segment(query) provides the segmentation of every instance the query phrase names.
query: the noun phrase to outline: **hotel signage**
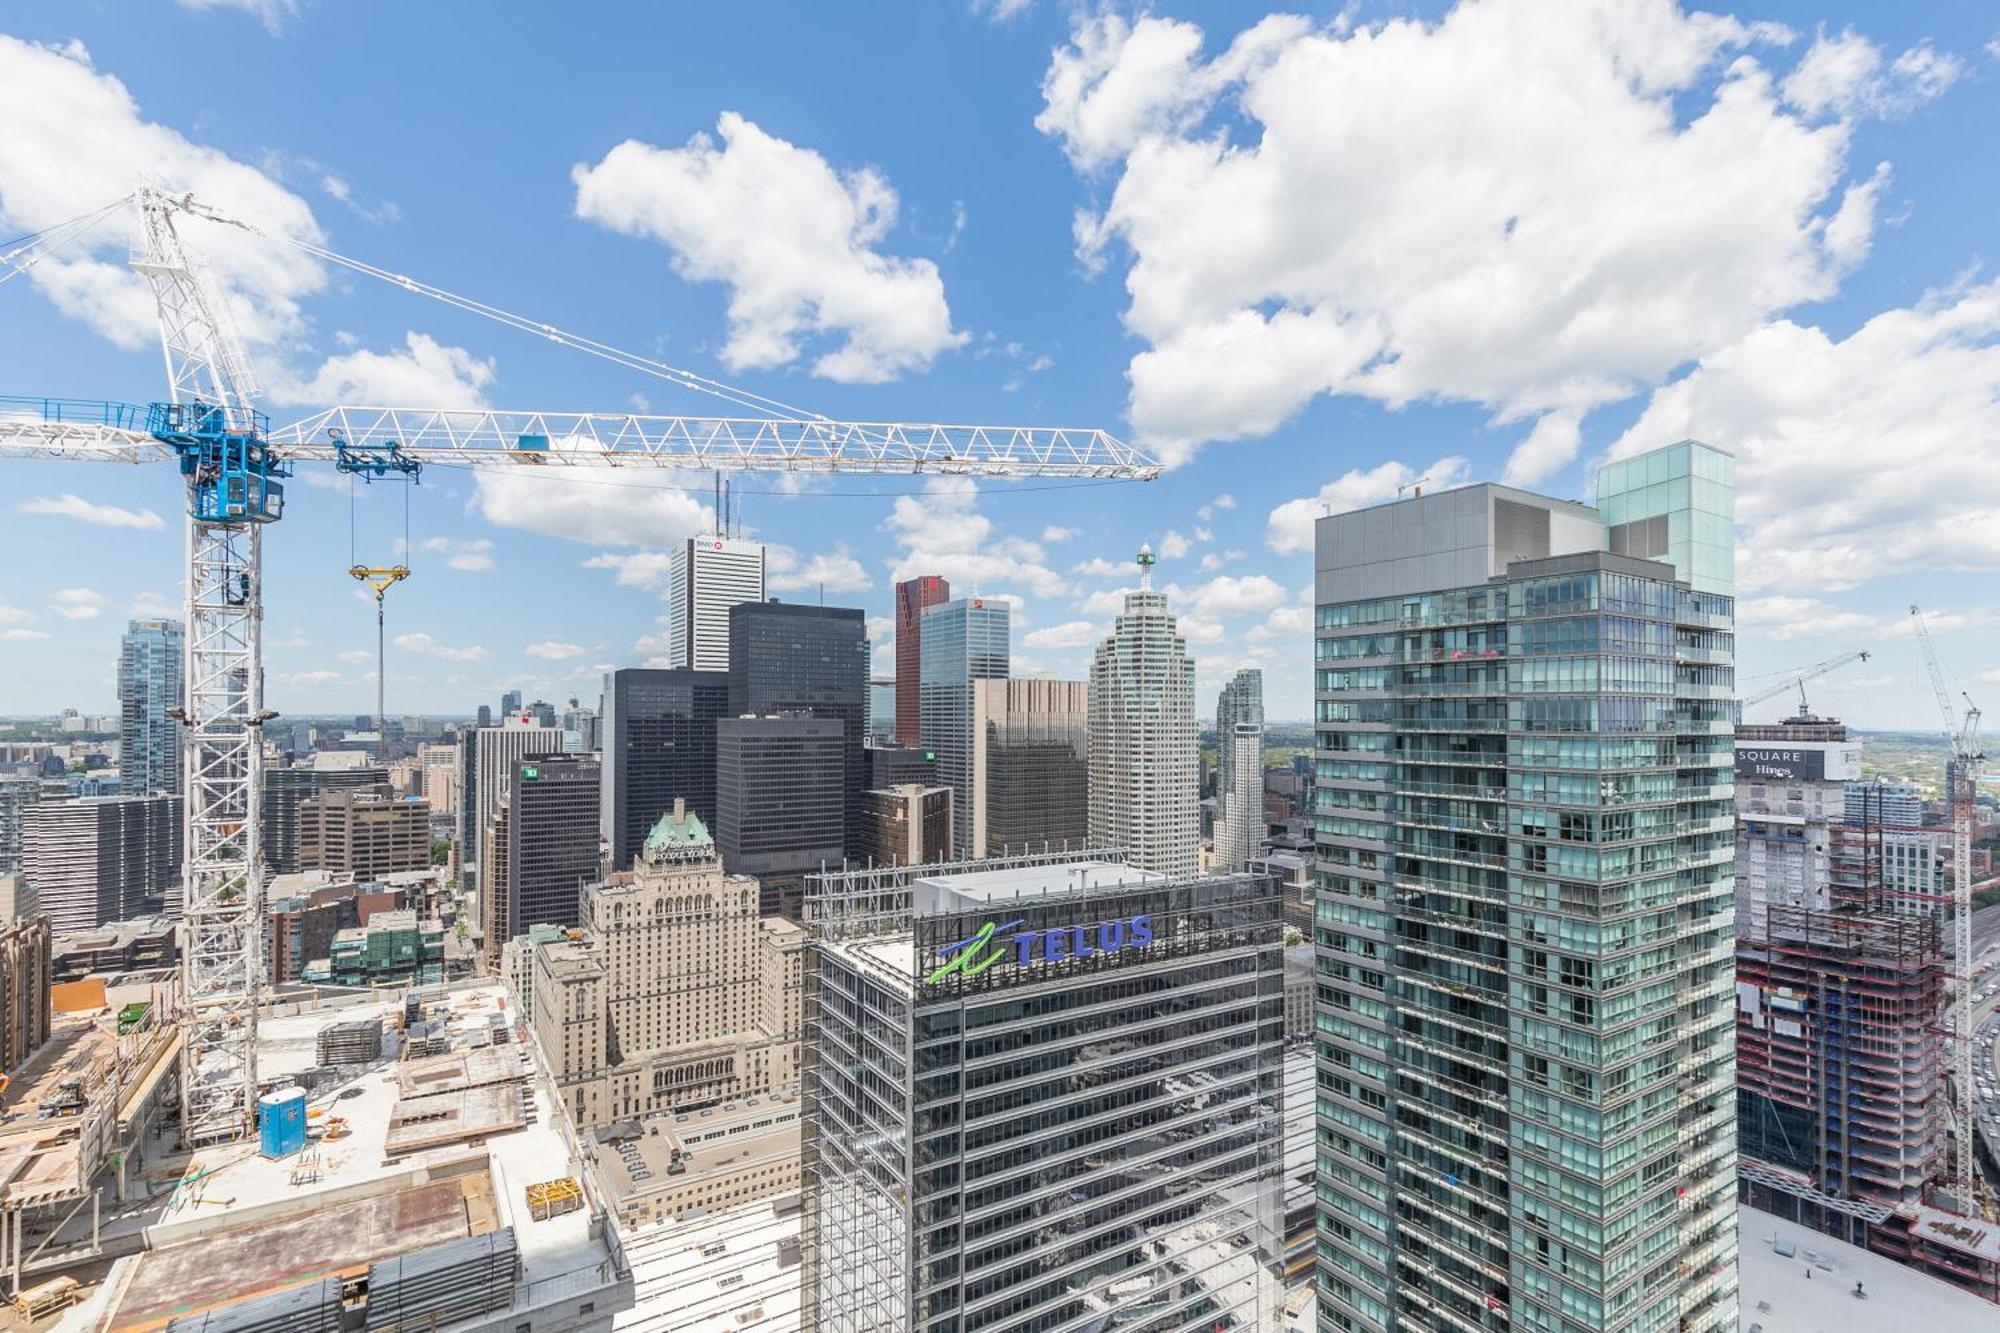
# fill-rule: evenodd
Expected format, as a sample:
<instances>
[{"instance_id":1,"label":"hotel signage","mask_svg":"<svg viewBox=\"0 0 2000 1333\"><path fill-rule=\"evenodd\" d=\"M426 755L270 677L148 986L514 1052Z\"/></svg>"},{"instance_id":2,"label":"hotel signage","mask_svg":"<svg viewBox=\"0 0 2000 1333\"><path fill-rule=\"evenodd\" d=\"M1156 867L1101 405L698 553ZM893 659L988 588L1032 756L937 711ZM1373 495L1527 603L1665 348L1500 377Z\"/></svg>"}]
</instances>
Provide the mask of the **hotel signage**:
<instances>
[{"instance_id":1,"label":"hotel signage","mask_svg":"<svg viewBox=\"0 0 2000 1333\"><path fill-rule=\"evenodd\" d=\"M1154 938L1149 915L1046 928L1025 926L1025 919L984 923L976 934L937 949L939 964L925 978L925 984L935 984L955 975L968 978L977 976L1003 961L1026 967L1150 946Z\"/></svg>"}]
</instances>

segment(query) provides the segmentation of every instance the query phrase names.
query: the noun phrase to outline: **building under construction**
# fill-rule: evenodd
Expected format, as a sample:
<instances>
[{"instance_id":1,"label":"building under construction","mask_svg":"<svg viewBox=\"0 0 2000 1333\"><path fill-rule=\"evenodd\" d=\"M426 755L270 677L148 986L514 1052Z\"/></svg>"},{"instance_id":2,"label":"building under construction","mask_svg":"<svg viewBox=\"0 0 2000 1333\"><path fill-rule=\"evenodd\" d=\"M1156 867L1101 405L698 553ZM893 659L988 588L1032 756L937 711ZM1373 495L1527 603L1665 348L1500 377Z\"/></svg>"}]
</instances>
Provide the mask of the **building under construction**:
<instances>
[{"instance_id":1,"label":"building under construction","mask_svg":"<svg viewBox=\"0 0 2000 1333\"><path fill-rule=\"evenodd\" d=\"M1912 910L1884 872L1885 831L1870 819L1848 825L1838 788L1857 774L1859 746L1837 722L1802 717L1778 726L1742 727L1738 732L1739 841L1765 853L1739 858L1737 972L1739 1195L1752 1206L1907 1263L1992 1300L2000 1301L2000 1229L1930 1208L1930 1196L1948 1173L1946 1075L1941 1037L1950 969L1940 912Z\"/></svg>"}]
</instances>

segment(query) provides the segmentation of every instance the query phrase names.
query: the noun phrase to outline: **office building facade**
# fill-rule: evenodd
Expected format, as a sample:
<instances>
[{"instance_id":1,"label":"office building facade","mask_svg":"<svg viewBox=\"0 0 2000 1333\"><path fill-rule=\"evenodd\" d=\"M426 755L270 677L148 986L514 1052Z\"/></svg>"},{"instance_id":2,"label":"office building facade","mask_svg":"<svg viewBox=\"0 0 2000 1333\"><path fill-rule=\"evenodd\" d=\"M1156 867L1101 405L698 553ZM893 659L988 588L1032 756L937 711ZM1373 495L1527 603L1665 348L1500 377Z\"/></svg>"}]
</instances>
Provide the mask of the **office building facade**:
<instances>
[{"instance_id":1,"label":"office building facade","mask_svg":"<svg viewBox=\"0 0 2000 1333\"><path fill-rule=\"evenodd\" d=\"M0 919L0 1070L16 1074L49 1037L52 1025L53 941L49 921L42 916L11 923Z\"/></svg>"},{"instance_id":2,"label":"office building facade","mask_svg":"<svg viewBox=\"0 0 2000 1333\"><path fill-rule=\"evenodd\" d=\"M175 794L182 790L182 723L170 714L184 707L183 669L185 653L184 629L179 620L151 618L131 620L122 638L118 668L122 793L132 795Z\"/></svg>"},{"instance_id":3,"label":"office building facade","mask_svg":"<svg viewBox=\"0 0 2000 1333\"><path fill-rule=\"evenodd\" d=\"M300 853L301 816L304 803L314 797L338 791L386 791L390 788L388 767L369 762L366 755L353 752L326 752L315 755L309 764L281 768L266 766L262 771L262 823L260 847L268 875L294 874L301 870Z\"/></svg>"},{"instance_id":4,"label":"office building facade","mask_svg":"<svg viewBox=\"0 0 2000 1333\"><path fill-rule=\"evenodd\" d=\"M1562 1330L1725 1330L1735 1325L1731 459L1686 442L1602 469L1596 509L1485 484L1319 519L1316 534L1316 801L1319 1117L1319 1328L1449 1330L1492 1326Z\"/></svg>"},{"instance_id":5,"label":"office building facade","mask_svg":"<svg viewBox=\"0 0 2000 1333\"><path fill-rule=\"evenodd\" d=\"M864 860L878 866L922 865L950 860L952 803L950 789L911 784L866 792L864 799Z\"/></svg>"},{"instance_id":6,"label":"office building facade","mask_svg":"<svg viewBox=\"0 0 2000 1333\"><path fill-rule=\"evenodd\" d=\"M500 808L505 791L519 760L561 755L564 737L559 729L539 726L519 717L508 717L497 727L476 729L461 742L463 770L461 775L460 848L463 878L467 884L483 884L481 861L486 852L485 831Z\"/></svg>"},{"instance_id":7,"label":"office building facade","mask_svg":"<svg viewBox=\"0 0 2000 1333\"><path fill-rule=\"evenodd\" d=\"M602 833L613 869L628 869L653 825L680 800L712 828L715 819L716 723L729 712L728 672L685 669L628 668L605 674L602 699Z\"/></svg>"},{"instance_id":8,"label":"office building facade","mask_svg":"<svg viewBox=\"0 0 2000 1333\"><path fill-rule=\"evenodd\" d=\"M538 1038L573 1119L580 1128L738 1097L766 1096L793 1088L797 1080L803 934L797 924L760 915L757 881L727 874L704 822L682 803L657 820L631 865L584 891L580 939L545 938L531 946L532 1010Z\"/></svg>"},{"instance_id":9,"label":"office building facade","mask_svg":"<svg viewBox=\"0 0 2000 1333\"><path fill-rule=\"evenodd\" d=\"M484 951L490 969L496 968L506 941L535 924L579 925L583 888L600 877L599 814L601 780L596 761L578 756L550 755L515 760L486 839L492 867L491 876L482 881L479 894Z\"/></svg>"},{"instance_id":10,"label":"office building facade","mask_svg":"<svg viewBox=\"0 0 2000 1333\"><path fill-rule=\"evenodd\" d=\"M1824 911L1833 907L1836 851L1841 842L1847 783L1859 776L1864 746L1841 722L1829 719L1801 718L1777 724L1739 724L1735 729L1734 764L1737 808L1735 881L1737 934L1740 939L1761 937L1768 912L1773 905Z\"/></svg>"},{"instance_id":11,"label":"office building facade","mask_svg":"<svg viewBox=\"0 0 2000 1333\"><path fill-rule=\"evenodd\" d=\"M975 856L977 757L977 728L975 724L976 683L1009 678L1011 611L1006 603L974 597L942 602L926 608L921 615L920 712L924 749L936 756L936 782L953 790L954 858L969 859Z\"/></svg>"},{"instance_id":12,"label":"office building facade","mask_svg":"<svg viewBox=\"0 0 2000 1333\"><path fill-rule=\"evenodd\" d=\"M422 798L398 797L386 790L329 791L304 801L300 810L299 870L322 870L360 882L376 881L387 875L423 870L431 864L431 809Z\"/></svg>"},{"instance_id":13,"label":"office building facade","mask_svg":"<svg viewBox=\"0 0 2000 1333\"><path fill-rule=\"evenodd\" d=\"M797 916L798 896L805 874L842 865L845 856L847 739L843 720L799 714L726 718L718 724L718 824L714 837L727 872L755 877L764 886L763 910Z\"/></svg>"},{"instance_id":14,"label":"office building facade","mask_svg":"<svg viewBox=\"0 0 2000 1333\"><path fill-rule=\"evenodd\" d=\"M922 705L922 650L923 618L928 608L951 601L950 584L941 576L925 575L897 582L894 587L895 612L894 616L895 668L894 691L894 739L904 746L917 746L923 742Z\"/></svg>"},{"instance_id":15,"label":"office building facade","mask_svg":"<svg viewBox=\"0 0 2000 1333\"><path fill-rule=\"evenodd\" d=\"M864 614L860 609L766 602L733 606L729 621L729 709L736 717L803 714L840 723L843 737L843 846L848 854L859 854L861 797L864 790L869 648Z\"/></svg>"},{"instance_id":16,"label":"office building facade","mask_svg":"<svg viewBox=\"0 0 2000 1333\"><path fill-rule=\"evenodd\" d=\"M668 667L705 671L726 671L730 663L730 613L738 604L762 602L766 597L764 545L711 534L689 538L672 549L669 558L666 626Z\"/></svg>"},{"instance_id":17,"label":"office building facade","mask_svg":"<svg viewBox=\"0 0 2000 1333\"><path fill-rule=\"evenodd\" d=\"M970 808L975 827L966 849L975 857L1083 846L1088 834L1089 801L1088 684L1082 681L989 679L974 682Z\"/></svg>"},{"instance_id":18,"label":"office building facade","mask_svg":"<svg viewBox=\"0 0 2000 1333\"><path fill-rule=\"evenodd\" d=\"M87 930L106 923L136 918L172 904L178 895L182 865L182 809L179 797L157 795L82 798L38 803L23 811L23 874L38 901L38 908L58 935Z\"/></svg>"},{"instance_id":19,"label":"office building facade","mask_svg":"<svg viewBox=\"0 0 2000 1333\"><path fill-rule=\"evenodd\" d=\"M21 866L22 815L24 810L41 799L42 779L28 774L0 774L0 875L18 874Z\"/></svg>"},{"instance_id":20,"label":"office building facade","mask_svg":"<svg viewBox=\"0 0 2000 1333\"><path fill-rule=\"evenodd\" d=\"M826 880L828 914L815 920L807 986L803 1228L804 1298L823 1333L958 1329L1141 1329L1162 1333L1281 1327L1276 1276L1281 1265L1283 978L1281 906L1270 880L1252 876L1175 880L1120 864L1048 858L1000 859L977 871L865 871ZM906 895L907 910L882 916L875 909L889 888Z\"/></svg>"},{"instance_id":21,"label":"office building facade","mask_svg":"<svg viewBox=\"0 0 2000 1333\"><path fill-rule=\"evenodd\" d=\"M1096 846L1125 848L1136 866L1182 878L1195 873L1201 834L1198 732L1194 704L1194 664L1163 595L1150 586L1154 554L1144 547L1139 554L1141 589L1127 593L1111 634L1095 651L1089 675L1089 840Z\"/></svg>"},{"instance_id":22,"label":"office building facade","mask_svg":"<svg viewBox=\"0 0 2000 1333\"><path fill-rule=\"evenodd\" d=\"M1234 756L1228 741L1239 724L1251 724L1262 730L1264 719L1262 672L1256 668L1245 668L1237 671L1218 693L1215 720L1215 733L1217 740L1217 796L1220 801L1234 790L1233 766Z\"/></svg>"}]
</instances>

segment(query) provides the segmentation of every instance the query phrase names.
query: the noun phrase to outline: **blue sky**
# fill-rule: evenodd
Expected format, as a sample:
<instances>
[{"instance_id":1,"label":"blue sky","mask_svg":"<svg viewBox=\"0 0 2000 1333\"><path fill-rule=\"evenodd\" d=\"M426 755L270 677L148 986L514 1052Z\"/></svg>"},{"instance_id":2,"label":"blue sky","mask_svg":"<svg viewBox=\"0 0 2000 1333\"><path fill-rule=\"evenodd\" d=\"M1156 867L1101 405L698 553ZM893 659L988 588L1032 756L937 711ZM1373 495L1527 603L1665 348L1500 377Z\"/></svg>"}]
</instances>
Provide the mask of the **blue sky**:
<instances>
[{"instance_id":1,"label":"blue sky","mask_svg":"<svg viewBox=\"0 0 2000 1333\"><path fill-rule=\"evenodd\" d=\"M1580 0L1560 25L1545 2L1317 7L1292 15L1244 5L1064 6L1043 0L848 6L602 6L583 19L539 6L77 1L9 6L0 42L0 238L109 202L147 171L277 230L835 417L1104 426L1174 464L1148 486L930 491L881 476L790 489L768 475L739 481L746 524L780 552L782 595L867 607L886 666L891 582L902 572L945 572L960 588L1016 597L1020 668L1079 676L1142 539L1154 543L1201 662L1201 712L1236 665L1263 665L1273 716L1307 716L1312 515L1393 496L1401 482L1509 479L1563 496L1586 496L1597 460L1693 433L1739 454L1745 678L1868 646L1877 657L1820 684L1815 701L1866 727L1932 726L1906 608L1924 602L1954 674L1976 695L2000 682L1990 575L2000 559L2000 294L1993 271L2000 20L1969 5L1768 4L1707 16L1652 0ZM596 694L595 671L656 652L659 548L703 522L706 478L644 477L560 487L434 469L411 499L414 578L391 595L391 711L466 712L513 686L555 700ZM195 232L231 291L275 420L337 401L709 413L722 405L240 237ZM0 509L0 713L109 708L118 631L133 611L178 606L179 492L166 470L8 461ZM396 559L404 495L316 476L295 482L289 516L266 544L269 695L281 712L371 709L373 616L344 569ZM161 394L160 363L111 226L0 291L0 393L148 400Z\"/></svg>"}]
</instances>

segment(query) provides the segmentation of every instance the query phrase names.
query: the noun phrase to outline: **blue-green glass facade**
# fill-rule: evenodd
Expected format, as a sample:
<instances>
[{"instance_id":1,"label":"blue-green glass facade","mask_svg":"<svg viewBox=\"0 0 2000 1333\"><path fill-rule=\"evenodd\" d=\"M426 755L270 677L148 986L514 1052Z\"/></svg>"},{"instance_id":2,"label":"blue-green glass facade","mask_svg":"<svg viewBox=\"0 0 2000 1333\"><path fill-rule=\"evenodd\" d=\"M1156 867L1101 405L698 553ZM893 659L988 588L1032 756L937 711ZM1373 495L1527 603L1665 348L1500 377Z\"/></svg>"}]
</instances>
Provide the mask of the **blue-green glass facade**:
<instances>
[{"instance_id":1,"label":"blue-green glass facade","mask_svg":"<svg viewBox=\"0 0 2000 1333\"><path fill-rule=\"evenodd\" d=\"M1321 520L1316 636L1316 987L1319 1323L1322 1330L1530 1330L1577 1333L1734 1329L1732 602L1712 560L1721 543L1689 537L1688 569L1707 564L1700 589L1673 564L1610 552L1610 529L1585 510L1492 486ZM1641 457L1608 492L1624 497L1624 523L1681 515L1640 535L1698 529L1673 492L1631 491L1654 465ZM1456 585L1421 586L1429 570L1449 570ZM1676 445L1686 467L1713 450Z\"/></svg>"}]
</instances>

